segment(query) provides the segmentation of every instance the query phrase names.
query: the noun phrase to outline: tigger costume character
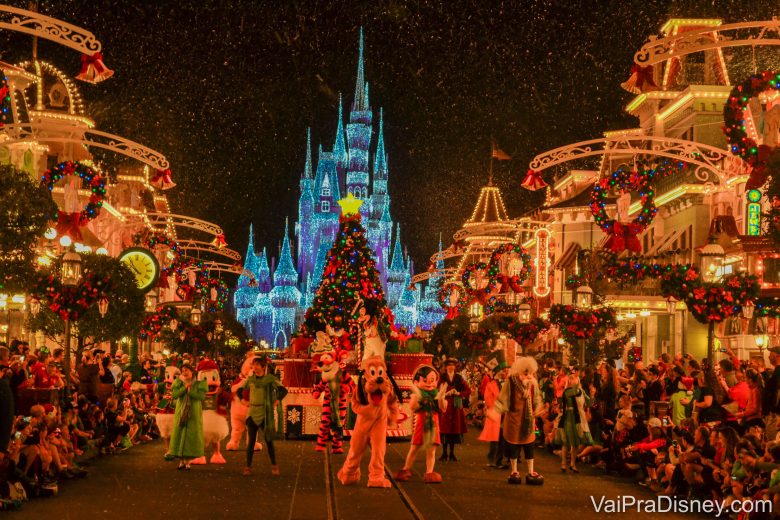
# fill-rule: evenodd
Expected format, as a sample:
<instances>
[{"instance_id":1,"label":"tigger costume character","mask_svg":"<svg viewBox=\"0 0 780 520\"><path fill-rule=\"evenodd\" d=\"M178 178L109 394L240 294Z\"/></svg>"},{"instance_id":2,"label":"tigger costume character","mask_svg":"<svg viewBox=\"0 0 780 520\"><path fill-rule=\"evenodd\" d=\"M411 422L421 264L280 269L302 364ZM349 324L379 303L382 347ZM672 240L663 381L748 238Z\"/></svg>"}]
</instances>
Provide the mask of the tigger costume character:
<instances>
[{"instance_id":1,"label":"tigger costume character","mask_svg":"<svg viewBox=\"0 0 780 520\"><path fill-rule=\"evenodd\" d=\"M342 441L343 429L346 419L348 395L354 390L354 384L350 376L343 371L345 365L344 361L348 353L340 350L326 350L320 353L315 354L314 360L318 365L317 371L321 372L321 380L313 387L312 394L315 399L319 399L322 394L323 398L320 427L315 449L322 452L327 451L327 444L330 439L332 453L337 454L343 453Z\"/></svg>"},{"instance_id":2,"label":"tigger costume character","mask_svg":"<svg viewBox=\"0 0 780 520\"><path fill-rule=\"evenodd\" d=\"M157 427L164 442L166 454L168 452L169 442L174 424L174 405L171 394L171 389L173 382L180 376L180 370L174 366L167 366L165 369L165 377L164 381L159 383L156 390L158 397L158 402L155 411L155 419Z\"/></svg>"},{"instance_id":3,"label":"tigger costume character","mask_svg":"<svg viewBox=\"0 0 780 520\"><path fill-rule=\"evenodd\" d=\"M358 382L357 389L352 398L352 409L358 415L352 434L348 456L337 476L343 485L350 485L360 480L360 461L370 441L371 447L371 455L369 469L368 487L390 488L391 484L384 474L384 459L386 448L386 432L389 424L394 426L397 422L399 411L398 402L387 374L387 368L383 358L376 356L362 360L362 373Z\"/></svg>"},{"instance_id":4,"label":"tigger costume character","mask_svg":"<svg viewBox=\"0 0 780 520\"><path fill-rule=\"evenodd\" d=\"M242 439L246 438L246 418L249 407L248 397L243 395L240 389L246 379L252 372L252 361L255 356L255 352L251 351L247 353L247 358L242 365L241 370L239 375L231 386L232 398L230 409L230 415L231 431L230 438L226 446L226 451L235 451L239 450L239 445ZM262 444L258 441L255 445L255 451L262 449Z\"/></svg>"}]
</instances>

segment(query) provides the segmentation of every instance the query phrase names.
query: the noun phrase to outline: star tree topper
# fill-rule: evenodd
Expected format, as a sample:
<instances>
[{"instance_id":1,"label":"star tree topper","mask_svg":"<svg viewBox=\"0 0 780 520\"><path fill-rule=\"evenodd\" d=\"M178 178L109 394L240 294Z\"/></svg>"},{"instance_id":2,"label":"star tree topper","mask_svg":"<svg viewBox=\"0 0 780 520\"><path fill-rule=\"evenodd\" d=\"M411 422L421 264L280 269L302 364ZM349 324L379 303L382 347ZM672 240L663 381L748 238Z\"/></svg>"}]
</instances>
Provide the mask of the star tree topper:
<instances>
[{"instance_id":1,"label":"star tree topper","mask_svg":"<svg viewBox=\"0 0 780 520\"><path fill-rule=\"evenodd\" d=\"M342 215L347 216L353 214L358 214L360 206L362 205L363 201L354 197L354 195L350 192L347 197L338 201L341 208Z\"/></svg>"}]
</instances>

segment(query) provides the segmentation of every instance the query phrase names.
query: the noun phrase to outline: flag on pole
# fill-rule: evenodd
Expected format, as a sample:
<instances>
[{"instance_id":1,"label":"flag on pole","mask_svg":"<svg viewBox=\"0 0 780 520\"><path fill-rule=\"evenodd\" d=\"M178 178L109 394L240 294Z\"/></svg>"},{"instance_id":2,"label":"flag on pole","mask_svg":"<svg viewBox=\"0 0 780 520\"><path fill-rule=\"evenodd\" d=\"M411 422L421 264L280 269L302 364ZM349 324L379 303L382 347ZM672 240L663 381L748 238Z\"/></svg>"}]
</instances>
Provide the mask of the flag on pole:
<instances>
[{"instance_id":1,"label":"flag on pole","mask_svg":"<svg viewBox=\"0 0 780 520\"><path fill-rule=\"evenodd\" d=\"M496 144L494 140L492 143L492 153L491 158L499 160L511 160L512 158L507 153L501 150Z\"/></svg>"}]
</instances>

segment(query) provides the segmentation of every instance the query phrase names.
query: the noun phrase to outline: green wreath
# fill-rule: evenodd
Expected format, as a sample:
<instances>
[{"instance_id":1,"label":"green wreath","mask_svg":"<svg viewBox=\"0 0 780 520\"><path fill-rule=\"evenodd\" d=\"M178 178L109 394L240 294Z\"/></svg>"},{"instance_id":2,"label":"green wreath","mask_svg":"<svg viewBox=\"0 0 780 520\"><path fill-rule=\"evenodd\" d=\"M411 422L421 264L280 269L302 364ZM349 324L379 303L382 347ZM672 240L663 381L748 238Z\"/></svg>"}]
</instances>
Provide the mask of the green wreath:
<instances>
[{"instance_id":1,"label":"green wreath","mask_svg":"<svg viewBox=\"0 0 780 520\"><path fill-rule=\"evenodd\" d=\"M77 226L85 226L90 221L99 215L106 193L106 179L90 167L79 162L65 161L45 171L40 184L45 187L51 192L55 184L64 177L71 175L78 175L82 180L82 185L88 188L91 192L88 202L84 209L73 217L73 223ZM55 221L60 225L72 215L62 211L58 211Z\"/></svg>"}]
</instances>

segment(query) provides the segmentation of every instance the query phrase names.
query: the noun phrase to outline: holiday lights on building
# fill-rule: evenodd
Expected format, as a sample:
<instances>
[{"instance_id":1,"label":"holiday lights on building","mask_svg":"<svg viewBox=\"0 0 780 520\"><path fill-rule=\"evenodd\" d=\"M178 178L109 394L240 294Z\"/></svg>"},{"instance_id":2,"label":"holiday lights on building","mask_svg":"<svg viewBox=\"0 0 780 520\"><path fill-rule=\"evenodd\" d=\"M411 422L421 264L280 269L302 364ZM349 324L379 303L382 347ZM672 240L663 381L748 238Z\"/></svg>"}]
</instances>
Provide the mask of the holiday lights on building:
<instances>
[{"instance_id":1,"label":"holiday lights on building","mask_svg":"<svg viewBox=\"0 0 780 520\"><path fill-rule=\"evenodd\" d=\"M276 347L285 346L311 303L321 280L328 253L338 230L340 209L338 201L350 194L363 202L359 208L370 248L376 256L377 269L391 309L400 312L399 322L410 330L419 324L428 329L440 321L444 315L436 300L436 290L430 290L436 312L422 312L423 293L408 289L412 266L403 256L399 225L393 238L394 223L390 211L390 196L388 192L388 163L383 134L383 113L380 107L376 144L372 147L373 113L369 101L369 88L364 75L363 36L361 29L356 84L348 122L344 124L342 99L340 95L337 127L332 151L324 150L322 144L318 146L315 166L312 155L311 131L307 130L307 144L304 169L300 182L300 192L294 238L288 238L286 231L278 266L271 277L265 248L259 257L255 253L253 232L251 227L244 269L256 275L256 284L247 276L240 277L234 299L237 318L255 339L266 339Z\"/></svg>"}]
</instances>

